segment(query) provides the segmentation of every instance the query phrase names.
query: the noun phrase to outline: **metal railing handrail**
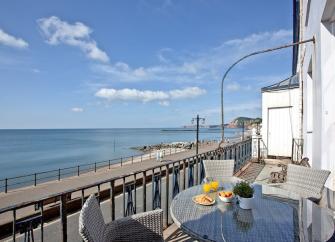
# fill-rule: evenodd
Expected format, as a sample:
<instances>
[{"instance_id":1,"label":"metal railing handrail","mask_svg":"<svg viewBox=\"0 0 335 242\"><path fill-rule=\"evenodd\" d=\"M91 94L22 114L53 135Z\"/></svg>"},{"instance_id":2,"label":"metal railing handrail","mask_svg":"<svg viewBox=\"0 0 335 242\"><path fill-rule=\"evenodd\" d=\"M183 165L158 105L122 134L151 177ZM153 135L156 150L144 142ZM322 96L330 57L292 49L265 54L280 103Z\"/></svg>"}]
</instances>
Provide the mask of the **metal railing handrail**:
<instances>
[{"instance_id":1,"label":"metal railing handrail","mask_svg":"<svg viewBox=\"0 0 335 242\"><path fill-rule=\"evenodd\" d=\"M42 198L38 200L34 200L27 202L22 203L18 205L14 205L4 208L0 209L0 214L11 210L15 208L17 209L41 202L48 199L70 193L76 192L80 190L84 190L97 186L97 185L107 183L111 181L125 178L136 174L143 173L144 171L148 171L166 166L172 164L180 162L181 161L166 161L168 162L161 163L158 165L152 166L148 168L139 170L110 178L91 184L82 186L75 188L69 189L62 192L56 193ZM226 150L231 148L231 147L251 141L251 139L247 139L238 143L236 143L226 146L223 148L218 148L221 149ZM202 156L207 153L209 151L198 154L198 156ZM197 156L196 155L191 157L185 158L185 160L188 159L192 159Z\"/></svg>"},{"instance_id":2,"label":"metal railing handrail","mask_svg":"<svg viewBox=\"0 0 335 242\"><path fill-rule=\"evenodd\" d=\"M63 171L73 169L78 169L72 173L77 172L77 175L80 175L80 171L86 171L84 170L80 170L80 167L90 166L94 166L94 169L88 169L96 171L97 168L101 168L113 165L122 164L130 161L134 162L135 159L141 159L137 162L142 162L144 157L149 156L149 160L150 159L155 157L151 154L156 154L157 150L156 151L152 151L138 155L127 156L99 161L90 163L86 163L78 165L49 170L21 175L17 176L7 177L0 179L0 183L5 183L4 185L0 185L0 189L4 189L4 192L7 193L9 187L11 187L27 183L27 186L32 185L37 185L37 181L41 180L45 180L51 178L58 178L59 181L62 175L68 175L73 172L63 173L60 172ZM7 182L15 180L17 179L28 178L33 177L32 179L20 182L9 184ZM41 179L36 178L40 175L49 173L53 173L58 171L58 174L45 177ZM177 150L186 149L181 147L173 147L175 148L170 147L170 152L167 154L173 154L172 151L174 148L174 153L177 153ZM102 164L105 163L107 164L105 166L97 167L98 164ZM211 140L210 143L216 142L215 140ZM114 161L120 161L118 162L112 162ZM33 182L35 184L29 184ZM199 143L200 145L203 143ZM75 176L75 174L72 175Z\"/></svg>"},{"instance_id":3,"label":"metal railing handrail","mask_svg":"<svg viewBox=\"0 0 335 242\"><path fill-rule=\"evenodd\" d=\"M66 167L50 170L38 172L21 175L18 176L8 177L0 179L0 181L8 180L25 177L31 176L37 174L43 174L53 172L55 172L59 170L64 170L76 168L78 167L78 165L76 166L72 166ZM127 159L132 157L133 156L124 156L126 157L112 158L114 159L100 161L89 163L80 164L79 166L85 166L97 164L106 162L111 161L123 159ZM134 155L133 157L141 157L143 154L139 155ZM146 155L145 153L144 155ZM116 164L115 162L114 164Z\"/></svg>"},{"instance_id":4,"label":"metal railing handrail","mask_svg":"<svg viewBox=\"0 0 335 242\"><path fill-rule=\"evenodd\" d=\"M224 147L218 147L196 154L174 160L162 162L156 165L112 177L88 184L68 189L38 198L29 200L8 206L0 209L0 215L6 213L12 212L12 220L8 220L1 224L0 234L1 238L13 237L13 241L16 241L17 227L15 225L24 219L29 219L33 215L38 213L40 217L40 221L37 226L41 231L40 235L43 242L44 234L44 220L50 221L60 218L60 233L63 237L63 241L67 241L67 219L70 214L78 211L83 205L87 197L91 194L95 194L100 202L109 200L111 204L111 219L114 220L116 215L115 210L116 196L123 194L121 202L123 209L123 216L129 216L129 209L124 204L132 204L132 196L129 196L129 187L130 191L135 193L134 207L136 208L136 190L142 187L142 205L143 211L147 211L147 190L146 186L151 182L152 190L152 207L150 210L158 207L162 208L165 215L163 219L165 224L169 225L169 197L173 197L181 191L194 185L200 184L204 176L204 168L202 162L205 159L235 159L235 172L241 168L251 157L251 139L245 140L230 144ZM162 188L161 181L165 176L165 199L162 198ZM35 207L35 211L26 210L29 206L33 209L32 205ZM20 214L20 219L16 215L21 211L27 214ZM175 186L179 187L175 195ZM159 197L154 196L158 191ZM171 184L173 189L168 189ZM136 176L142 173L142 177ZM60 213L54 213L58 209ZM71 209L67 210L68 204ZM75 196L71 198L72 194L76 194ZM135 210L130 213L137 213Z\"/></svg>"}]
</instances>

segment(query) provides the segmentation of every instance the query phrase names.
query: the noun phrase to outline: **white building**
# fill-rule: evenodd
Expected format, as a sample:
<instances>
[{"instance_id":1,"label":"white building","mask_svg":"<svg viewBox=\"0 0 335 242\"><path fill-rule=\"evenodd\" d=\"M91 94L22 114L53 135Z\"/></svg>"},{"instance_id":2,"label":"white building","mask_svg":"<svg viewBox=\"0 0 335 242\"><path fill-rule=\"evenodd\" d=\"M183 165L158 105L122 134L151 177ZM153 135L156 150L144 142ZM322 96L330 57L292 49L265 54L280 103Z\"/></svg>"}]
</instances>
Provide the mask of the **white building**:
<instances>
[{"instance_id":1,"label":"white building","mask_svg":"<svg viewBox=\"0 0 335 242\"><path fill-rule=\"evenodd\" d=\"M295 3L295 19L294 34L296 40L305 40L315 37L315 43L310 43L298 46L294 51L293 62L295 70L299 75L301 96L302 117L303 128L301 132L301 136L304 141L303 155L309 158L312 166L319 169L326 169L333 172L325 185L335 191L335 0L297 0Z\"/></svg>"},{"instance_id":2,"label":"white building","mask_svg":"<svg viewBox=\"0 0 335 242\"><path fill-rule=\"evenodd\" d=\"M262 88L262 137L263 143L262 148L268 156L308 157L312 167L319 169L326 169L332 172L326 184L328 188L335 190L335 0L293 0L293 9L294 13L293 24L293 42L315 38L315 42L302 44L293 48L293 77L271 86ZM293 152L301 147L302 155Z\"/></svg>"},{"instance_id":3,"label":"white building","mask_svg":"<svg viewBox=\"0 0 335 242\"><path fill-rule=\"evenodd\" d=\"M292 140L300 138L299 132L301 124L300 120L301 120L299 112L300 97L299 82L297 75L270 86L262 88L262 129L261 133L263 142L263 148L268 157L292 157Z\"/></svg>"}]
</instances>

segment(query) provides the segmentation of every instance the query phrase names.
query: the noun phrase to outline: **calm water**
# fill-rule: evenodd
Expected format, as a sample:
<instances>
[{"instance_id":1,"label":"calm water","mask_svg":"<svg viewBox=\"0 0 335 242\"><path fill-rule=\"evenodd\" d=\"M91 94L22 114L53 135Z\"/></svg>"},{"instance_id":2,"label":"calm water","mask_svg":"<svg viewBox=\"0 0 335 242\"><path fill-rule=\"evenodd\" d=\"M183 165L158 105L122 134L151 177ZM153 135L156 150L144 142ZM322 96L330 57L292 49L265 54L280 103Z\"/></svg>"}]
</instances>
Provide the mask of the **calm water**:
<instances>
[{"instance_id":1,"label":"calm water","mask_svg":"<svg viewBox=\"0 0 335 242\"><path fill-rule=\"evenodd\" d=\"M0 179L6 177L15 176L48 170L78 165L86 163L111 159L115 158L140 154L140 152L130 149L130 147L145 145L155 144L163 142L188 141L195 141L195 132L191 131L177 131L173 130L167 131L162 131L162 129L71 129L57 130L53 130L0 130ZM202 129L200 133L200 139L220 139L220 130L214 130ZM226 129L226 137L236 136L239 132L239 129Z\"/></svg>"}]
</instances>

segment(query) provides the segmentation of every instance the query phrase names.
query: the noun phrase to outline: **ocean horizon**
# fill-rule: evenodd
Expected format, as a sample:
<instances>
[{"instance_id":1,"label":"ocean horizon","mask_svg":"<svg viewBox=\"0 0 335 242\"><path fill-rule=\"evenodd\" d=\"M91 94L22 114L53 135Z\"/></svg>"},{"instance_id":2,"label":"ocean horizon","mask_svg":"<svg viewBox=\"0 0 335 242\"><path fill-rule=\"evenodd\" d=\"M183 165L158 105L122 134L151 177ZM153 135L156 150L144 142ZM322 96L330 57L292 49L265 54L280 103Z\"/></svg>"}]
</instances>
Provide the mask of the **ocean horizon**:
<instances>
[{"instance_id":1,"label":"ocean horizon","mask_svg":"<svg viewBox=\"0 0 335 242\"><path fill-rule=\"evenodd\" d=\"M79 128L77 129L0 129L0 160L1 170L0 179L8 177L18 176L22 175L91 163L123 157L142 154L142 152L131 148L133 147L163 143L180 142L188 142L195 141L195 131L190 129L178 128L90 128L85 129ZM199 135L199 140L219 140L221 136L220 129L213 129L201 128ZM226 138L236 137L241 131L241 129L225 129Z\"/></svg>"}]
</instances>

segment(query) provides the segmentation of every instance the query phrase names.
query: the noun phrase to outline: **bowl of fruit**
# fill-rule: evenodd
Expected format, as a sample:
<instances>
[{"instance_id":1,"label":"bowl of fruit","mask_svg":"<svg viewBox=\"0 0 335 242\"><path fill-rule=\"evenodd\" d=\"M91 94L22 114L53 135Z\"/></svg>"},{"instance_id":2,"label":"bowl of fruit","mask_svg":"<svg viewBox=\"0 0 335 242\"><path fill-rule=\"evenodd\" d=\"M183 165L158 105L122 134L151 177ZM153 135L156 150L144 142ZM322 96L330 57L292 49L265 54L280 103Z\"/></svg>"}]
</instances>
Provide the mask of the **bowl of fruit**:
<instances>
[{"instance_id":1,"label":"bowl of fruit","mask_svg":"<svg viewBox=\"0 0 335 242\"><path fill-rule=\"evenodd\" d=\"M233 192L229 191L221 191L217 193L219 194L218 195L221 201L228 203L232 202L232 201L234 197L234 196Z\"/></svg>"}]
</instances>

